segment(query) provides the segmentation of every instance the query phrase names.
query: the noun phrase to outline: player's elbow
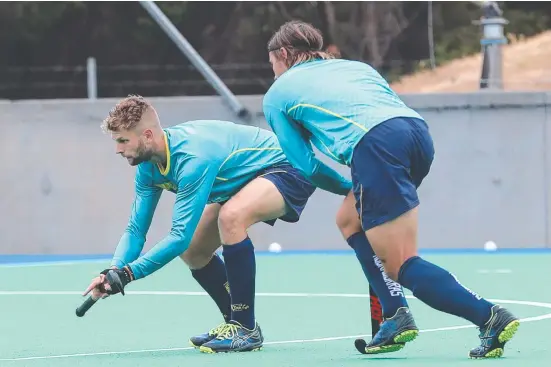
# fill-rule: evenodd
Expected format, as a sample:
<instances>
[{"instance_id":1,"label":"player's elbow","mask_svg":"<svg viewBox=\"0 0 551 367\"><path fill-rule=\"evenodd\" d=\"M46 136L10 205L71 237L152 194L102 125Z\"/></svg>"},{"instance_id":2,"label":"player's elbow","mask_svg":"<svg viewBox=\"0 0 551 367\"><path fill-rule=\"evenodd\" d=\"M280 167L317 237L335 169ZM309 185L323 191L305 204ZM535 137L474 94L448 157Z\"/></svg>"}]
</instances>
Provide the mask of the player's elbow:
<instances>
[{"instance_id":1,"label":"player's elbow","mask_svg":"<svg viewBox=\"0 0 551 367\"><path fill-rule=\"evenodd\" d=\"M182 230L173 228L171 230L169 235L173 244L173 246L177 255L179 255L185 251L186 249L187 251L188 244L186 240L184 239L186 238L184 233Z\"/></svg>"}]
</instances>

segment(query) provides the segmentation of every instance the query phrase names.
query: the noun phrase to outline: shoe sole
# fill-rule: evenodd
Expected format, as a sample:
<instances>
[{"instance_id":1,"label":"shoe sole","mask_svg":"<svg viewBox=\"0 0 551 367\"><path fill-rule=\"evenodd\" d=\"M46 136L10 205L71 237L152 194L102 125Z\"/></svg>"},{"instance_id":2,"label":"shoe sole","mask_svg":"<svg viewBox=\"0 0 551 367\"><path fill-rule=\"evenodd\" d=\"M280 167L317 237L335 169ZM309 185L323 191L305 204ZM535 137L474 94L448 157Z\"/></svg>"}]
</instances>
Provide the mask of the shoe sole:
<instances>
[{"instance_id":1,"label":"shoe sole","mask_svg":"<svg viewBox=\"0 0 551 367\"><path fill-rule=\"evenodd\" d=\"M397 343L404 343L413 341L418 336L419 332L418 330L408 330L399 334L394 338L394 342Z\"/></svg>"},{"instance_id":2,"label":"shoe sole","mask_svg":"<svg viewBox=\"0 0 551 367\"><path fill-rule=\"evenodd\" d=\"M200 352L209 354L224 353L245 352L250 352L259 351L262 349L262 345L254 347L249 347L242 349L229 350L217 351L209 347L202 346L198 348Z\"/></svg>"},{"instance_id":3,"label":"shoe sole","mask_svg":"<svg viewBox=\"0 0 551 367\"><path fill-rule=\"evenodd\" d=\"M366 342L362 339L357 339L355 342L355 346L358 351L363 354L379 354L395 352L400 350L404 348L405 343L413 341L418 336L419 332L418 330L407 330L395 336L393 340L395 344L379 346L368 347Z\"/></svg>"},{"instance_id":4,"label":"shoe sole","mask_svg":"<svg viewBox=\"0 0 551 367\"><path fill-rule=\"evenodd\" d=\"M518 329L520 325L520 321L518 320L514 320L507 325L500 334L499 333L498 339L500 343L504 343L510 341L514 336Z\"/></svg>"},{"instance_id":5,"label":"shoe sole","mask_svg":"<svg viewBox=\"0 0 551 367\"><path fill-rule=\"evenodd\" d=\"M392 345L388 345L376 347L365 348L365 354L379 354L395 352L400 350L404 348L404 344L390 344Z\"/></svg>"},{"instance_id":6,"label":"shoe sole","mask_svg":"<svg viewBox=\"0 0 551 367\"><path fill-rule=\"evenodd\" d=\"M514 336L518 329L520 325L520 320L514 320L508 324L501 332L498 337L498 342L503 343L510 341ZM473 356L469 355L470 358L475 359L481 359L500 358L504 353L504 348L497 348L488 352L483 356Z\"/></svg>"}]
</instances>

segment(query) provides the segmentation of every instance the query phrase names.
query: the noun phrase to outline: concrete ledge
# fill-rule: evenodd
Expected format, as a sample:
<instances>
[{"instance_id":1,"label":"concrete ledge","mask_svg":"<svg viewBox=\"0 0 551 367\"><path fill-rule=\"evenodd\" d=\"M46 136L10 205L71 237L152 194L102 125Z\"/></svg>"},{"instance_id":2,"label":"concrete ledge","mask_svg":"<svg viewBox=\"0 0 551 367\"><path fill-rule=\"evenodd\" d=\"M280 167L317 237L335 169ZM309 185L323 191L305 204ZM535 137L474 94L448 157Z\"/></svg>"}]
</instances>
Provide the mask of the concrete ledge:
<instances>
[{"instance_id":1,"label":"concrete ledge","mask_svg":"<svg viewBox=\"0 0 551 367\"><path fill-rule=\"evenodd\" d=\"M501 109L538 108L551 106L551 94L543 92L506 92L484 91L469 93L429 94L409 94L401 96L409 106L419 111L469 110L490 109Z\"/></svg>"},{"instance_id":2,"label":"concrete ledge","mask_svg":"<svg viewBox=\"0 0 551 367\"><path fill-rule=\"evenodd\" d=\"M409 94L400 95L411 108L421 111L426 110L434 111L447 110L492 109L525 108L534 108L551 106L551 92L513 92L483 91L468 93ZM92 101L85 99L63 99L51 100L47 99L33 100L0 100L0 112L5 108L22 106L26 108L39 107L43 108L56 107L77 107L87 108L91 106L108 108L124 97L103 98ZM218 96L175 96L171 97L146 97L157 105L170 106L179 105L183 108L203 109L207 110L223 108L227 108L222 98ZM262 101L263 95L242 95L237 97L240 102L259 117L262 111Z\"/></svg>"}]
</instances>

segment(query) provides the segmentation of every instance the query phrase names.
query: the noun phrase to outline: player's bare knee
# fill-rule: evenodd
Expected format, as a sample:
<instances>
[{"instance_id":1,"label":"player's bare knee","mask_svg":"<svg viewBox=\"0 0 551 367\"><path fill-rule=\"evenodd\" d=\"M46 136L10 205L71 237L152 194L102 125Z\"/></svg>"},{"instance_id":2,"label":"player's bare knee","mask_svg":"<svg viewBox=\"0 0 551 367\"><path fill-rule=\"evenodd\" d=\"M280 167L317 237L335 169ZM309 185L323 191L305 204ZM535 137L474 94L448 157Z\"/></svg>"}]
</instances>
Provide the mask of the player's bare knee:
<instances>
[{"instance_id":1,"label":"player's bare knee","mask_svg":"<svg viewBox=\"0 0 551 367\"><path fill-rule=\"evenodd\" d=\"M236 206L226 204L222 208L219 213L218 221L218 225L220 233L222 238L226 237L233 232L238 231L245 229L247 220L246 219L246 212Z\"/></svg>"}]
</instances>

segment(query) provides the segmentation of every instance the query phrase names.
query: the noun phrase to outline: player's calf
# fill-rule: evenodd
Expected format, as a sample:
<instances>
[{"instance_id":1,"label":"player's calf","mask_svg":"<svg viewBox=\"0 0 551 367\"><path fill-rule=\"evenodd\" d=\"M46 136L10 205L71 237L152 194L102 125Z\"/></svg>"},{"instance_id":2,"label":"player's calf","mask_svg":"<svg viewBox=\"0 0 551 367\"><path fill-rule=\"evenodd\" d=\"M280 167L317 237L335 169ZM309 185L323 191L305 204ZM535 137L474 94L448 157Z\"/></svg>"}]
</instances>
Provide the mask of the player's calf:
<instances>
[{"instance_id":1,"label":"player's calf","mask_svg":"<svg viewBox=\"0 0 551 367\"><path fill-rule=\"evenodd\" d=\"M189 341L192 346L199 347L216 337L218 332L224 324L230 320L231 312L231 302L225 267L221 259L215 254L207 265L200 269L191 269L192 275L215 302L219 309L224 319L224 323L204 333L191 337Z\"/></svg>"},{"instance_id":2,"label":"player's calf","mask_svg":"<svg viewBox=\"0 0 551 367\"><path fill-rule=\"evenodd\" d=\"M382 258L386 259L385 270L394 278L399 265L398 282L406 288L412 291L414 296L433 308L451 314L462 317L472 322L480 327L489 319L492 304L472 291L461 285L451 273L431 263L416 255L416 242L418 209L416 207L393 220L371 229L366 233L376 252Z\"/></svg>"},{"instance_id":3,"label":"player's calf","mask_svg":"<svg viewBox=\"0 0 551 367\"><path fill-rule=\"evenodd\" d=\"M412 291L414 296L435 309L467 319L480 328L481 345L470 351L470 358L492 358L499 357L503 354L505 342L509 341L515 333L519 325L519 321L508 311L486 300L471 290L465 287L449 272L417 256L409 259L404 264L400 272L400 283Z\"/></svg>"},{"instance_id":4,"label":"player's calf","mask_svg":"<svg viewBox=\"0 0 551 367\"><path fill-rule=\"evenodd\" d=\"M246 230L255 223L280 217L286 213L286 204L281 194L273 183L263 178L257 178L250 182L238 193L222 206L219 215L218 224L223 245L223 253L231 296L231 315L230 319L249 329L253 329L255 325L255 315L254 311L255 293L256 264L253 244Z\"/></svg>"},{"instance_id":5,"label":"player's calf","mask_svg":"<svg viewBox=\"0 0 551 367\"><path fill-rule=\"evenodd\" d=\"M387 318L391 317L396 314L398 309L404 307L408 307L402 286L388 276L385 271L386 269L381 260L376 255L363 230L355 208L355 200L352 193L346 197L337 214L336 222L339 229L349 245L355 252L356 256L369 283L374 290L380 300L383 311L383 316Z\"/></svg>"},{"instance_id":6,"label":"player's calf","mask_svg":"<svg viewBox=\"0 0 551 367\"><path fill-rule=\"evenodd\" d=\"M229 322L231 314L231 302L225 264L222 260L215 252L217 248L221 246L218 225L218 217L221 206L218 204L210 204L204 210L189 247L180 257L187 264L190 269L192 276L214 301L222 314L224 322ZM215 327L207 332L191 337L189 341L192 346L198 347L214 338L219 327Z\"/></svg>"},{"instance_id":7,"label":"player's calf","mask_svg":"<svg viewBox=\"0 0 551 367\"><path fill-rule=\"evenodd\" d=\"M408 309L409 307L401 285L390 278L386 273L382 262L375 254L371 245L362 229L361 224L354 206L355 199L352 194L347 196L337 214L337 224L343 236L354 250L357 258L368 281L381 304L383 316L386 320L380 328L374 328L372 340L369 344L360 339L356 341L356 348L362 353L385 353L399 350L404 347L404 343L413 340L419 333L411 314Z\"/></svg>"}]
</instances>

